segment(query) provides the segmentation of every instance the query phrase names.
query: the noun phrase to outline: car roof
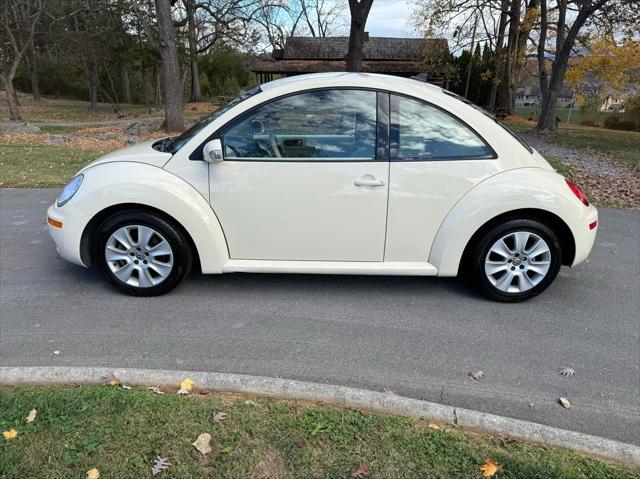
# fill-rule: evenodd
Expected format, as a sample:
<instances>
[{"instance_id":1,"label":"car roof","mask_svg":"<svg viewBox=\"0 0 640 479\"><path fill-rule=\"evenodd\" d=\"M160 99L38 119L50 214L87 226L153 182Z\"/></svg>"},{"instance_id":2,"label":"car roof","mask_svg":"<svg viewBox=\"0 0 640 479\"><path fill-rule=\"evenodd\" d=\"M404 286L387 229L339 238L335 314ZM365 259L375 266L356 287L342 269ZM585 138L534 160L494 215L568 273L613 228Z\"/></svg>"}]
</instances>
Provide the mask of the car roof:
<instances>
[{"instance_id":1,"label":"car roof","mask_svg":"<svg viewBox=\"0 0 640 479\"><path fill-rule=\"evenodd\" d=\"M431 93L442 93L442 89L435 85L416 80L390 75L372 73L352 72L328 72L324 73L316 73L299 75L277 79L263 84L259 87L265 92L277 89L283 89L300 90L322 86L329 86L333 87L342 86L357 86L363 88L381 89L400 92L407 89L414 89L420 87L430 90Z\"/></svg>"}]
</instances>

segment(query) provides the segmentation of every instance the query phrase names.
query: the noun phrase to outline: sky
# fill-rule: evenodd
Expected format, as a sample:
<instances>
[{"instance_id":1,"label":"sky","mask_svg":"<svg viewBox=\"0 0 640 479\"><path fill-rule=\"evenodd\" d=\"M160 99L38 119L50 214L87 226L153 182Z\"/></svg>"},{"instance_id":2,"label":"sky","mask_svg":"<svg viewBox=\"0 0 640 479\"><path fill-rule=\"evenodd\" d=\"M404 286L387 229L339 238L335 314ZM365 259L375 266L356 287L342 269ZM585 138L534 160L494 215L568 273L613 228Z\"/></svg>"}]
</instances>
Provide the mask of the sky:
<instances>
[{"instance_id":1,"label":"sky","mask_svg":"<svg viewBox=\"0 0 640 479\"><path fill-rule=\"evenodd\" d=\"M409 0L374 0L366 25L366 29L371 36L392 37L418 37L422 34L415 30L412 26L409 20L412 8Z\"/></svg>"}]
</instances>

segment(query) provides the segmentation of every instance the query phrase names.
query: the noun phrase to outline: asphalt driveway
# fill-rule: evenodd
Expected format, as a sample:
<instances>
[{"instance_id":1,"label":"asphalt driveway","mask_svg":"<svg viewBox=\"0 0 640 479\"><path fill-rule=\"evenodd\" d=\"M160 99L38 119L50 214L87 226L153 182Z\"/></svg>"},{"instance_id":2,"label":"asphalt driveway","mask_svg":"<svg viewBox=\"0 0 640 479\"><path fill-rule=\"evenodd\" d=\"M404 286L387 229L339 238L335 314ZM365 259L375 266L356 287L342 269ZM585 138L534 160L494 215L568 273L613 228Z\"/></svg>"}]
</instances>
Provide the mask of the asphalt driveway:
<instances>
[{"instance_id":1,"label":"asphalt driveway","mask_svg":"<svg viewBox=\"0 0 640 479\"><path fill-rule=\"evenodd\" d=\"M115 292L94 271L75 266L58 258L46 231L45 212L58 191L2 189L0 193L0 366L106 366L216 371L298 379L379 390L387 388L399 394L514 417L620 440L640 444L640 217L639 211L601 209L600 230L590 261L573 270L564 267L554 285L543 295L524 304L508 305L490 302L467 290L455 280L432 278L239 274L219 276L194 275L172 294L157 298L131 298ZM575 368L576 376L563 379L556 369L565 365ZM483 370L486 378L477 384L467 377L469 370ZM571 399L572 409L563 409L556 400L561 396Z\"/></svg>"}]
</instances>

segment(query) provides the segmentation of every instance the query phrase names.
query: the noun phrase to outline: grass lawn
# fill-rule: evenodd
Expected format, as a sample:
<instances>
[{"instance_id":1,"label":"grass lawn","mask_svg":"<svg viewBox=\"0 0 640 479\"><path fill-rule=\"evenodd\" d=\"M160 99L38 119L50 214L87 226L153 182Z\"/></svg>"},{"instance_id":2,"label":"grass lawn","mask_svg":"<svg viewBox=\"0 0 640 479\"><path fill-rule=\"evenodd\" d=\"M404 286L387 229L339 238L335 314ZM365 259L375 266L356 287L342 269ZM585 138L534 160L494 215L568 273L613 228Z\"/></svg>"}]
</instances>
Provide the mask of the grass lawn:
<instances>
[{"instance_id":1,"label":"grass lawn","mask_svg":"<svg viewBox=\"0 0 640 479\"><path fill-rule=\"evenodd\" d=\"M561 125L567 125L567 121L571 125L579 125L580 121L587 119L595 122L601 125L607 117L616 114L609 112L585 112L579 107L572 110L569 108L557 108L556 115L561 121ZM540 112L540 107L516 107L516 114L525 119L535 116L536 112Z\"/></svg>"},{"instance_id":2,"label":"grass lawn","mask_svg":"<svg viewBox=\"0 0 640 479\"><path fill-rule=\"evenodd\" d=\"M0 187L47 187L64 185L80 168L105 153L104 151L86 150L79 150L66 147L14 145L0 144Z\"/></svg>"},{"instance_id":3,"label":"grass lawn","mask_svg":"<svg viewBox=\"0 0 640 479\"><path fill-rule=\"evenodd\" d=\"M461 432L452 426L438 426L416 419L391 417L300 402L284 401L217 393L177 396L173 391L161 396L144 389L126 389L106 385L75 387L0 387L0 431L15 429L18 434L14 439L0 439L0 478L84 478L87 470L97 468L102 478L151 478L151 463L156 456L167 457L172 465L158 478L255 478L262 479L311 478L350 478L356 469L367 464L371 478L480 478L480 466L490 458L502 466L498 478L601 478L622 479L638 477L639 470L605 463L567 451L542 447L488 436ZM191 445L201 433L210 433L212 451L204 457ZM220 411L226 413L226 420L213 424L212 415ZM27 424L25 419L31 409L37 409L36 421Z\"/></svg>"},{"instance_id":4,"label":"grass lawn","mask_svg":"<svg viewBox=\"0 0 640 479\"><path fill-rule=\"evenodd\" d=\"M640 169L640 132L624 131L587 127L575 126L561 127L560 130L550 135L550 140L560 145L571 148L580 149L590 149L605 154L618 161Z\"/></svg>"},{"instance_id":5,"label":"grass lawn","mask_svg":"<svg viewBox=\"0 0 640 479\"><path fill-rule=\"evenodd\" d=\"M635 167L640 169L640 132L615 130L575 125L561 125L558 131L547 134L543 137L546 141L570 148L586 150L590 150L610 156L615 161ZM511 118L504 121L510 128L519 133L533 133L534 123Z\"/></svg>"},{"instance_id":6,"label":"grass lawn","mask_svg":"<svg viewBox=\"0 0 640 479\"><path fill-rule=\"evenodd\" d=\"M58 99L44 97L35 102L30 95L20 94L20 98L22 105L20 109L23 122L43 122L47 123L64 122L85 122L119 120L123 119L133 121L150 117L164 117L164 106L156 107L138 104L121 104L119 112L114 112L112 106L107 103L98 103L97 108L89 110L89 102L76 100ZM183 109L186 118L199 118L214 111L219 107L209 102L202 102L198 103L185 103ZM0 120L8 121L8 111L0 110ZM5 102L4 96L0 96L0 104Z\"/></svg>"}]
</instances>

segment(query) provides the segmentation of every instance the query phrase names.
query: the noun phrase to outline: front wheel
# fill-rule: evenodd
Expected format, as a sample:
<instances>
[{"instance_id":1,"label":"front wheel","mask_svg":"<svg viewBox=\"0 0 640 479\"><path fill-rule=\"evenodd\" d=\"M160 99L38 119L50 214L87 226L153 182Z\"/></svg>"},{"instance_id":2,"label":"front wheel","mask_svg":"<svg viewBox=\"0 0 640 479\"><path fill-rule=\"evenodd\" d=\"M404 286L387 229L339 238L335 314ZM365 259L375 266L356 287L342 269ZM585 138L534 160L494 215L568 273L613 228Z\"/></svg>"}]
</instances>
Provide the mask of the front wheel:
<instances>
[{"instance_id":1,"label":"front wheel","mask_svg":"<svg viewBox=\"0 0 640 479\"><path fill-rule=\"evenodd\" d=\"M192 256L189 244L181 231L161 216L145 211L129 211L116 214L107 219L99 228L96 255L98 268L106 279L118 289L134 296L151 296L163 294L173 289L189 273L192 262Z\"/></svg>"},{"instance_id":2,"label":"front wheel","mask_svg":"<svg viewBox=\"0 0 640 479\"><path fill-rule=\"evenodd\" d=\"M489 298L504 302L517 302L529 299L543 292L553 281L557 275L561 265L561 248L557 236L549 227L535 220L522 219L508 221L493 228L480 238L472 251L470 274L470 279Z\"/></svg>"}]
</instances>

